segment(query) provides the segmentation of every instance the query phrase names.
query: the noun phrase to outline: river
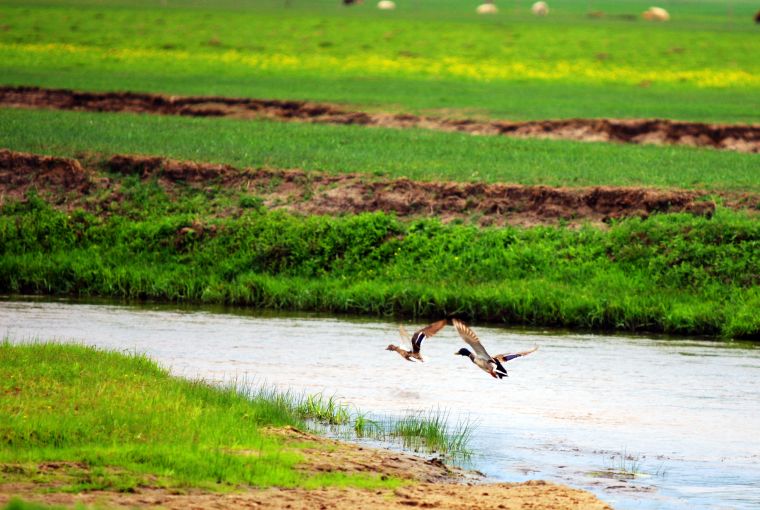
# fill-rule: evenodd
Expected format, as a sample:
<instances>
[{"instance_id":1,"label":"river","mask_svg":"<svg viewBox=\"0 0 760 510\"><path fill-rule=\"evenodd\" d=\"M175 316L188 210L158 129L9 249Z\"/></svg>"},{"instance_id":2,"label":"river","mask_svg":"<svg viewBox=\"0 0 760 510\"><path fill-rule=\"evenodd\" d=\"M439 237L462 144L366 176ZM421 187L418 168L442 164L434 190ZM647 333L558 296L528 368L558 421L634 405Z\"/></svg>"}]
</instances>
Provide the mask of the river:
<instances>
[{"instance_id":1,"label":"river","mask_svg":"<svg viewBox=\"0 0 760 510\"><path fill-rule=\"evenodd\" d=\"M634 337L501 328L472 325L491 355L539 346L537 353L508 362L509 378L497 381L454 352L464 344L450 325L423 345L424 364L406 362L395 353L383 350L391 342L398 343L397 324L388 321L313 315L262 315L246 309L182 308L167 306L129 306L32 300L0 300L0 333L16 341L51 339L80 342L107 348L145 353L181 376L219 381L242 379L310 393L324 392L375 415L402 414L411 410L446 409L452 421L466 419L477 424L471 444L474 454L468 465L499 481L545 479L591 490L617 509L760 509L760 349L753 346L689 339ZM638 473L632 478L619 475L621 469ZM425 324L406 324L408 331Z\"/></svg>"}]
</instances>

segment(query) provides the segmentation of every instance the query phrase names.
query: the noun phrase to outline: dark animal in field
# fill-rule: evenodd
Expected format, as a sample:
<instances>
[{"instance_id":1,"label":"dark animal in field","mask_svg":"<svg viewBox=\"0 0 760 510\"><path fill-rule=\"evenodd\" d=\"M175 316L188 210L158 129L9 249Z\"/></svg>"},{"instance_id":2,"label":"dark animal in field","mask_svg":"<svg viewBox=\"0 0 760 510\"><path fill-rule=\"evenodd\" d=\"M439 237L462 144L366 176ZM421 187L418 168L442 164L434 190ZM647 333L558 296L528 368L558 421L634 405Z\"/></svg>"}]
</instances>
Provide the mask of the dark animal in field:
<instances>
[{"instance_id":1,"label":"dark animal in field","mask_svg":"<svg viewBox=\"0 0 760 510\"><path fill-rule=\"evenodd\" d=\"M539 348L537 346L530 350L511 354L500 354L493 356L489 355L474 332L466 325L457 319L453 319L453 324L455 328L464 341L474 349L474 353L465 348L462 348L453 354L468 357L473 363L493 377L500 379L508 375L506 370L502 364L518 357L525 356L535 351Z\"/></svg>"},{"instance_id":2,"label":"dark animal in field","mask_svg":"<svg viewBox=\"0 0 760 510\"><path fill-rule=\"evenodd\" d=\"M402 325L399 326L400 334L402 339L411 343L412 349L411 351L392 344L388 345L387 350L396 352L401 356L408 361L413 361L418 360L422 362L423 360L420 353L422 341L427 338L431 337L441 330L447 324L445 319L433 323L423 328L416 331L410 336Z\"/></svg>"},{"instance_id":3,"label":"dark animal in field","mask_svg":"<svg viewBox=\"0 0 760 510\"><path fill-rule=\"evenodd\" d=\"M756 23L760 24L760 11L759 11L755 14L754 19L755 23Z\"/></svg>"}]
</instances>

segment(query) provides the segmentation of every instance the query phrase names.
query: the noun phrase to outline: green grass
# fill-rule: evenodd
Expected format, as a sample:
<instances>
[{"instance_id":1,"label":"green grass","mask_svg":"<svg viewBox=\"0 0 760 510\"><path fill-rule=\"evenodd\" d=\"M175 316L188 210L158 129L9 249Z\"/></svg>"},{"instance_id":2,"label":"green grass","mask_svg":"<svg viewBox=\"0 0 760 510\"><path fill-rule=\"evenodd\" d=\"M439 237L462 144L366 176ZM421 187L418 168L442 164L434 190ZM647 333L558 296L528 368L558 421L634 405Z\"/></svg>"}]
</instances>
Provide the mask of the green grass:
<instances>
[{"instance_id":1,"label":"green grass","mask_svg":"<svg viewBox=\"0 0 760 510\"><path fill-rule=\"evenodd\" d=\"M60 490L75 491L101 489L131 491L140 486L161 487L197 487L214 490L228 490L241 486L275 486L290 487L349 486L372 488L397 487L401 482L392 478L385 480L373 475L350 475L340 472L309 474L294 469L303 460L296 447L285 445L282 440L261 431L262 426L301 425L303 417L297 410L297 405L290 396L248 387L216 387L204 382L177 379L143 355L110 352L82 346L45 343L13 345L5 341L0 344L0 389L5 397L0 400L0 463L15 469L5 469L7 475L28 481L44 482L53 479L63 484ZM52 476L39 468L39 463L52 461L71 463Z\"/></svg>"},{"instance_id":2,"label":"green grass","mask_svg":"<svg viewBox=\"0 0 760 510\"><path fill-rule=\"evenodd\" d=\"M55 505L49 505L25 501L19 498L12 498L7 504L3 506L3 510L63 510L71 507ZM73 507L76 510L84 510L86 507L80 504Z\"/></svg>"},{"instance_id":3,"label":"green grass","mask_svg":"<svg viewBox=\"0 0 760 510\"><path fill-rule=\"evenodd\" d=\"M226 119L200 119L143 115L0 109L0 146L16 150L73 157L81 152L154 154L178 159L228 163L240 167L263 166L337 172L360 172L425 180L479 181L572 186L623 185L719 190L759 191L760 183L757 173L758 155L682 147L663 147L473 136L465 134L436 132L417 129L405 130Z\"/></svg>"},{"instance_id":4,"label":"green grass","mask_svg":"<svg viewBox=\"0 0 760 510\"><path fill-rule=\"evenodd\" d=\"M0 217L0 292L85 296L106 296L124 299L238 304L271 309L306 310L434 318L455 314L470 320L602 330L609 329L759 338L760 316L755 312L760 304L760 223L752 216L719 208L712 219L680 214L658 215L621 221L605 229L589 226L574 230L561 227L513 228L480 228L426 220L404 223L381 213L338 218L294 216L244 208L225 218L208 217L192 198L179 205L166 200L160 189L133 181L119 213L102 219L86 212L58 212L33 195L26 203L6 205ZM177 241L180 229L201 222L208 233Z\"/></svg>"},{"instance_id":5,"label":"green grass","mask_svg":"<svg viewBox=\"0 0 760 510\"><path fill-rule=\"evenodd\" d=\"M549 18L537 19L524 12L512 13L512 5L503 5L505 12L495 17L477 17L473 6L453 1L418 0L391 13L378 12L371 4L345 10L335 2L279 2L262 0L234 3L172 1L167 9L155 1L106 6L93 2L10 2L0 7L0 82L102 90L127 89L189 94L209 94L326 100L394 110L441 110L512 118L583 117L665 117L695 120L759 121L760 68L754 56L760 48L751 18L755 5L746 1L733 2L735 17L731 20L723 3L709 1L668 5L674 18L669 24L655 24L610 18L595 21L584 16L590 2L578 0L554 7ZM650 6L644 1L613 2L606 0L591 3L592 10L636 14Z\"/></svg>"}]
</instances>

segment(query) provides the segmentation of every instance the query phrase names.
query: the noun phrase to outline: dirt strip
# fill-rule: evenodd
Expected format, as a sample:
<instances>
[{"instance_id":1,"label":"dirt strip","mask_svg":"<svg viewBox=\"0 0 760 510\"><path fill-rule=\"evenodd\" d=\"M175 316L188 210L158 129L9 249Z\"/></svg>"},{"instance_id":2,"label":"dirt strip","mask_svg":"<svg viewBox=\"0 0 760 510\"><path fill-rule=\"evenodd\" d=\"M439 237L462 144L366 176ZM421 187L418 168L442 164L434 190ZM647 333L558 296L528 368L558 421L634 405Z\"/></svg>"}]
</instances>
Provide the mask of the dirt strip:
<instances>
[{"instance_id":1,"label":"dirt strip","mask_svg":"<svg viewBox=\"0 0 760 510\"><path fill-rule=\"evenodd\" d=\"M55 505L87 504L100 508L138 508L157 507L171 510L200 509L357 509L397 509L414 507L462 510L508 509L561 510L567 509L612 510L609 506L589 492L542 481L531 481L523 483L483 483L482 475L447 466L438 459L429 460L403 453L365 447L324 438L290 428L270 431L284 439L286 447L290 443L299 443L298 451L306 458L300 469L309 474L327 473L372 474L383 477L389 476L404 479L407 484L395 490L386 489L366 490L350 488L326 488L310 490L298 488L265 488L240 487L235 492L217 493L194 489L176 491L143 486L130 493L106 491L67 493L62 487L77 482L71 473L78 472L80 477L87 473L87 466L79 463L49 462L39 464L33 471L44 476L46 483L28 481L24 476L11 482L0 482L0 507L14 496ZM620 482L608 479L609 484L619 486ZM10 465L5 471L14 471Z\"/></svg>"},{"instance_id":2,"label":"dirt strip","mask_svg":"<svg viewBox=\"0 0 760 510\"><path fill-rule=\"evenodd\" d=\"M705 147L751 153L760 153L760 125L711 124L657 119L633 120L598 119L570 119L514 122L465 119L452 119L405 114L371 113L352 110L337 105L299 101L214 97L190 97L124 92L103 93L29 87L0 87L0 107L47 108L107 112L129 112L206 117L260 118L288 121L389 127L394 128L421 128L444 131L466 132L471 134L629 143L640 144L670 144Z\"/></svg>"},{"instance_id":3,"label":"dirt strip","mask_svg":"<svg viewBox=\"0 0 760 510\"><path fill-rule=\"evenodd\" d=\"M34 188L53 203L69 209L81 207L95 211L109 210L108 203L122 200L119 174L139 176L143 180L154 180L171 196L190 190L217 190L253 197L264 207L308 214L338 215L377 211L393 213L402 218L437 217L445 221L459 219L485 225L524 225L591 222L600 223L616 218L632 216L645 217L656 212L683 212L710 217L717 207L706 192L623 187L560 188L556 187L454 182L425 182L406 179L384 179L362 174L330 174L297 170L261 169L239 169L226 165L178 161L159 157L116 155L109 158L90 157L80 160L0 150L0 205L7 200L23 200L28 190ZM760 195L725 195L722 202L729 207L760 208Z\"/></svg>"}]
</instances>

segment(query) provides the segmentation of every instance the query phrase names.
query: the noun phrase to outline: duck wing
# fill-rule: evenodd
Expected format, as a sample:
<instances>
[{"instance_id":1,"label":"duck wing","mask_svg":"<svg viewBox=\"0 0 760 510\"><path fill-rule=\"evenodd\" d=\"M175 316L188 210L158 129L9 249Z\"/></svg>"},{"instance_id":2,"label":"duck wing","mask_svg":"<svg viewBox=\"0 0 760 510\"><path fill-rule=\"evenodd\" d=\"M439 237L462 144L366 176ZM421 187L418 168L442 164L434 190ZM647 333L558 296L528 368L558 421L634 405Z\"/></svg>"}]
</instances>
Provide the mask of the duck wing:
<instances>
[{"instance_id":1,"label":"duck wing","mask_svg":"<svg viewBox=\"0 0 760 510\"><path fill-rule=\"evenodd\" d=\"M433 323L417 331L413 334L411 339L413 350L413 352L418 353L420 352L422 342L425 338L432 337L446 325L446 320L444 319Z\"/></svg>"},{"instance_id":2,"label":"duck wing","mask_svg":"<svg viewBox=\"0 0 760 510\"><path fill-rule=\"evenodd\" d=\"M538 346L534 346L533 348L525 351L514 353L498 354L493 356L494 359L503 362L507 362L511 360L519 357L526 356L538 350Z\"/></svg>"},{"instance_id":3,"label":"duck wing","mask_svg":"<svg viewBox=\"0 0 760 510\"><path fill-rule=\"evenodd\" d=\"M411 337L411 336L401 323L400 325L399 323L399 329L400 335L403 341L405 342L409 342Z\"/></svg>"},{"instance_id":4,"label":"duck wing","mask_svg":"<svg viewBox=\"0 0 760 510\"><path fill-rule=\"evenodd\" d=\"M474 332L467 325L456 319L453 319L452 323L459 334L466 343L472 347L476 354L480 357L490 361L492 358L487 352Z\"/></svg>"}]
</instances>

